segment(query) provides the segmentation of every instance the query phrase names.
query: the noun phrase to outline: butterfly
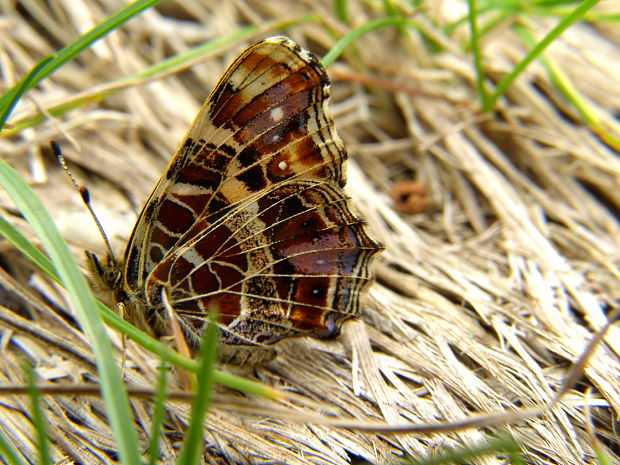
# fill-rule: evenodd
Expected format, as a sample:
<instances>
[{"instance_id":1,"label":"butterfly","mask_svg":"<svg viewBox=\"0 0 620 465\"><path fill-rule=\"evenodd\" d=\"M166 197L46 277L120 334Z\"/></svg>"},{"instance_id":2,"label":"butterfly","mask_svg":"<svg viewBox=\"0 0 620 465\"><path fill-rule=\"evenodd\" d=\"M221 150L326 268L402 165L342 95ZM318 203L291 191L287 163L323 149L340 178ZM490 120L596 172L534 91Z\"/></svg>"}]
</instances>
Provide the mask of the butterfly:
<instances>
[{"instance_id":1,"label":"butterfly","mask_svg":"<svg viewBox=\"0 0 620 465\"><path fill-rule=\"evenodd\" d=\"M235 363L257 363L272 358L275 352L269 346L283 338L297 336L336 337L343 322L359 314L360 297L371 282L370 264L381 246L368 235L364 221L357 217L344 193L346 149L336 132L328 106L330 82L318 59L286 37L270 37L249 47L232 63L205 102L143 208L129 240L122 264L109 255L104 261L87 251L90 268L103 286L112 291L115 301L123 306L126 317L155 336L169 335L170 327L161 293L166 297L190 347L198 348L212 308L218 309L220 358Z\"/></svg>"}]
</instances>

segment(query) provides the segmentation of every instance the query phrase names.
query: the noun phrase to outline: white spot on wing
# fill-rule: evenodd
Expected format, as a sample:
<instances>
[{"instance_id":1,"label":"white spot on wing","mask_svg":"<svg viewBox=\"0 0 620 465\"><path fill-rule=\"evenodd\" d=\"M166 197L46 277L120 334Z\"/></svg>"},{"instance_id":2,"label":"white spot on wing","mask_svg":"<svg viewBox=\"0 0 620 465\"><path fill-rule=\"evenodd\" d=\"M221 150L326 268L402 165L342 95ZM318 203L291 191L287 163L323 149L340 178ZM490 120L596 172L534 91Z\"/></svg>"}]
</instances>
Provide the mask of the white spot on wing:
<instances>
[{"instance_id":1,"label":"white spot on wing","mask_svg":"<svg viewBox=\"0 0 620 465\"><path fill-rule=\"evenodd\" d=\"M287 170L289 167L288 163L285 161L280 161L278 164L278 168L283 171Z\"/></svg>"},{"instance_id":2,"label":"white spot on wing","mask_svg":"<svg viewBox=\"0 0 620 465\"><path fill-rule=\"evenodd\" d=\"M281 107L275 107L277 108L273 108L270 112L270 116L273 122L276 123L282 120L284 116L284 113Z\"/></svg>"}]
</instances>

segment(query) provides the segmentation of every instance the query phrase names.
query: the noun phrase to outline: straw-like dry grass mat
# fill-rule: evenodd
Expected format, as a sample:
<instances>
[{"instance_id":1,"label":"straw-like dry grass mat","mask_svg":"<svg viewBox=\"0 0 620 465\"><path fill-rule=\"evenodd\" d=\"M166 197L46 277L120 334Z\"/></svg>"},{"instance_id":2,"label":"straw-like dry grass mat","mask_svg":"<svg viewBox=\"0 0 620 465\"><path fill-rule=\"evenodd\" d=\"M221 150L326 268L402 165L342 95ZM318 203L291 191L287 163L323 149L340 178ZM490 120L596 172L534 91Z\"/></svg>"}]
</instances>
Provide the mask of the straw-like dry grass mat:
<instances>
[{"instance_id":1,"label":"straw-like dry grass mat","mask_svg":"<svg viewBox=\"0 0 620 465\"><path fill-rule=\"evenodd\" d=\"M591 129L552 84L544 66L535 61L509 89L493 114L479 116L471 56L462 51L468 32L465 25L447 37L437 25L456 19L457 11L440 1L412 19L436 45L416 33L382 29L361 37L330 70L336 125L350 152L348 192L375 235L386 247L376 267L377 280L365 300L362 317L345 325L343 335L334 341L292 340L279 344L280 356L268 365L237 372L299 395L289 408L394 423L461 419L475 412L494 412L548 402L569 368L619 300L620 228L620 161L616 153ZM96 210L120 255L140 208L196 112L227 64L249 43L278 31L260 30L247 42L234 43L183 71L130 86L100 102L84 106L0 140L0 153L35 187L81 261L83 248L102 252L102 242L73 189L46 149L49 138L60 140L77 177L90 188ZM122 27L27 95L14 114L15 120L137 72L164 58L252 23L261 27L270 19L298 19L310 12L318 13L339 35L347 31L332 13L331 2L243 1L219 2L170 0ZM206 427L207 461L221 463L345 464L358 457L377 463L395 462L401 454L425 455L445 446L474 445L486 437L485 429L434 435L361 433L270 417L259 417L213 409ZM20 359L33 359L39 380L61 383L91 381L95 376L88 341L60 309L67 309L63 292L33 271L15 251L5 247L1 257L3 280L2 304L28 319L27 329L2 331L0 384L23 382ZM617 417L620 413L620 330L614 327L577 386L552 413L507 427L524 445L529 463L593 463L586 421L588 407L595 432L615 461L619 460ZM121 1L0 2L0 66L5 89L42 57L53 52L122 6ZM582 24L571 27L547 52L596 113L605 131L618 137L620 46L617 30ZM45 407L56 463L114 463L114 446L99 398L45 397ZM487 37L483 48L485 68L495 80L511 71L526 51L512 28L506 27ZM27 397L0 399L0 428L28 456L34 457L34 435L24 413L30 411ZM130 343L124 352L127 381L152 388L158 359ZM284 32L321 56L336 42L325 26L305 20ZM161 463L172 463L188 411L186 403L170 403ZM416 188L422 184L428 197L413 203L422 213L398 212L390 190ZM349 2L351 22L358 25L378 17L372 6ZM150 402L132 401L143 441L151 423ZM526 27L536 37L548 31L556 20L529 17ZM27 234L28 228L2 193L3 214ZM33 300L27 304L14 297L9 285L24 287ZM502 463L500 458L480 458L476 463ZM32 334L47 334L52 342L44 343ZM275 403L256 398L257 405L267 408Z\"/></svg>"}]
</instances>

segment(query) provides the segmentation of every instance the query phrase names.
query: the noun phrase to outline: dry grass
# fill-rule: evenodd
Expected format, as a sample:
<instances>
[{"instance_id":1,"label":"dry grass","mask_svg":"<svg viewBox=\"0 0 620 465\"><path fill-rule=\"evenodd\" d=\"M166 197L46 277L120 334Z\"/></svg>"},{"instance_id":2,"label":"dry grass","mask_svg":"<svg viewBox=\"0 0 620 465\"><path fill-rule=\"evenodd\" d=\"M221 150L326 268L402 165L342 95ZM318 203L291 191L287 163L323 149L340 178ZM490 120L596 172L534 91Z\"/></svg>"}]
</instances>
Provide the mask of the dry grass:
<instances>
[{"instance_id":1,"label":"dry grass","mask_svg":"<svg viewBox=\"0 0 620 465\"><path fill-rule=\"evenodd\" d=\"M348 191L376 237L387 247L376 266L377 280L368 295L361 318L346 325L342 336L335 341L293 340L279 344L280 356L266 366L237 371L246 376L298 394L284 406L298 412L323 412L391 423L462 419L475 412L494 412L548 402L570 366L620 298L619 158L561 96L541 64L534 62L509 90L492 115L478 114L471 57L461 50L468 33L465 26L448 36L435 26L451 20L438 4L413 19L443 47L439 53L417 34L384 29L362 36L331 69L336 124L350 151ZM36 189L81 261L83 248L101 252L102 243L78 197L46 149L49 138L60 140L77 177L90 188L97 212L120 255L141 206L206 95L245 43L236 43L181 72L128 86L110 97L0 139L0 152ZM330 2L244 1L219 2L170 0L123 26L28 94L14 113L14 121L141 70L165 57L250 24L317 12L340 34L346 30L333 16ZM401 454L425 455L445 446L477 445L489 432L482 429L435 435L361 433L270 417L213 409L205 431L206 461L221 463L346 464L355 456L377 463L394 463ZM63 292L36 273L8 246L0 257L4 269L2 302L17 313L2 310L4 320L13 315L12 331L3 331L0 384L22 383L21 359L33 359L39 379L60 383L94 380L93 358L83 335L62 310L67 308ZM616 419L620 413L620 329L614 328L586 370L582 381L552 413L508 427L524 446L528 463L593 464L591 444L585 424L588 407L598 436L609 449L612 461L620 461ZM0 60L4 86L9 87L41 57L51 53L122 6L122 2L30 1L12 11L11 2L0 2ZM617 30L583 25L572 26L549 50L549 55L596 111L605 130L618 137L620 46ZM101 401L90 397L45 397L45 405L56 463L114 463L114 446ZM513 29L506 27L485 38L483 63L495 79L509 72L525 51ZM30 411L27 397L6 397L0 406L0 427L27 457L33 457L34 437L23 413ZM153 387L158 359L131 343L123 352L126 377L134 385ZM432 205L418 215L398 212L389 194L395 184L419 180L426 188ZM324 25L304 21L284 32L321 55L336 42ZM170 403L161 463L171 463L188 415L186 403ZM150 402L133 400L136 421L145 440L151 421ZM351 21L359 25L377 16L369 8L350 1ZM26 233L30 230L1 192L2 214ZM542 34L554 25L551 19L529 18L527 26L533 34ZM32 300L28 304L12 297L20 290ZM476 463L502 463L500 458L479 458ZM277 403L256 398L265 409ZM221 389L222 396L241 397ZM256 39L275 32L257 32Z\"/></svg>"}]
</instances>

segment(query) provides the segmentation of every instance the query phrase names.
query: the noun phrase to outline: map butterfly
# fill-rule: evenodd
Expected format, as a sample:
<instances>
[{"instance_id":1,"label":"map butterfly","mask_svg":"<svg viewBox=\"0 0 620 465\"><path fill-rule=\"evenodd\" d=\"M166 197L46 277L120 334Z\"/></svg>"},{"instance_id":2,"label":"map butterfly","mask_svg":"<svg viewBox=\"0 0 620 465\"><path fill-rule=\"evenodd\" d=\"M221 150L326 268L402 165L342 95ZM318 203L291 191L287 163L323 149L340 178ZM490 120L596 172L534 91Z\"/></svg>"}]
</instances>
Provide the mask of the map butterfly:
<instances>
[{"instance_id":1,"label":"map butterfly","mask_svg":"<svg viewBox=\"0 0 620 465\"><path fill-rule=\"evenodd\" d=\"M204 104L142 210L128 242L122 265L111 256L103 261L87 251L90 266L99 283L111 291L116 302L122 306L125 317L158 338L171 332L162 297L163 290L190 347L198 349L211 307L218 309L220 332L221 360L236 363L258 363L272 358L275 353L269 346L284 337L303 336L327 338L337 336L344 321L359 314L360 297L371 281L369 265L381 246L367 234L364 222L355 215L344 192L346 150L335 129L333 119L328 110L329 82L325 69L314 56L286 37L272 37L257 43L242 52L225 73Z\"/></svg>"}]
</instances>

